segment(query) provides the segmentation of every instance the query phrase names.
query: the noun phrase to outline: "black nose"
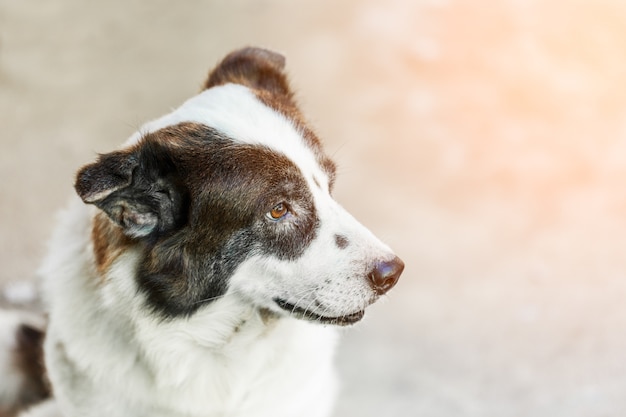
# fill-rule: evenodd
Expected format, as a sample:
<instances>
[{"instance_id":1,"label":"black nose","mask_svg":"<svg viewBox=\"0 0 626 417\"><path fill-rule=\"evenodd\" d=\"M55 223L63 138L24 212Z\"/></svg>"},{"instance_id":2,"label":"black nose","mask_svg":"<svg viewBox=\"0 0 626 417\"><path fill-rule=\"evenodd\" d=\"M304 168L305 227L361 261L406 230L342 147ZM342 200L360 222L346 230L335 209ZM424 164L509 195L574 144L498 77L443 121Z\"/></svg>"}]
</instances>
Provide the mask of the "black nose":
<instances>
[{"instance_id":1,"label":"black nose","mask_svg":"<svg viewBox=\"0 0 626 417\"><path fill-rule=\"evenodd\" d=\"M404 263L400 258L396 257L390 261L385 261L377 263L373 270L368 275L369 280L372 287L377 294L382 295L392 288L397 282L404 268Z\"/></svg>"}]
</instances>

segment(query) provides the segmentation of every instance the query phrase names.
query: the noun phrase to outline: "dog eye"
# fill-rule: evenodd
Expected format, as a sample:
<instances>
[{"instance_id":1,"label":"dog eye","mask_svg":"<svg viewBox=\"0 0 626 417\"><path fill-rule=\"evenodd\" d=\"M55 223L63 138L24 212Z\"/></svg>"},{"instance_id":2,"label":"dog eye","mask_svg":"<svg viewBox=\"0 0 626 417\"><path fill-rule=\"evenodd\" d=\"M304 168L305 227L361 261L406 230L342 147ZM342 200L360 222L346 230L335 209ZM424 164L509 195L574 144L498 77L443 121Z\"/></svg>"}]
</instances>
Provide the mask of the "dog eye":
<instances>
[{"instance_id":1,"label":"dog eye","mask_svg":"<svg viewBox=\"0 0 626 417\"><path fill-rule=\"evenodd\" d=\"M279 220L285 216L289 213L289 209L285 203L279 203L272 208L272 210L267 213L267 217L274 221Z\"/></svg>"}]
</instances>

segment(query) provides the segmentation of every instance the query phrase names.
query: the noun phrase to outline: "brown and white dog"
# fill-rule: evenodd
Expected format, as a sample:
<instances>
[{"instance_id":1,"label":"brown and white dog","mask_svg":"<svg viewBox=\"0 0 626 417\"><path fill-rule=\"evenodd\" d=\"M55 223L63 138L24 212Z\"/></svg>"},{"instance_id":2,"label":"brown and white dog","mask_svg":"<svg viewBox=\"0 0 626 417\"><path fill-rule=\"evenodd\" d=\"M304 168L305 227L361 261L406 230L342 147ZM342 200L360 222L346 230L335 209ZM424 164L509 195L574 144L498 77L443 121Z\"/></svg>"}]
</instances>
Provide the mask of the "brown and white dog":
<instances>
[{"instance_id":1,"label":"brown and white dog","mask_svg":"<svg viewBox=\"0 0 626 417\"><path fill-rule=\"evenodd\" d=\"M307 125L297 107L283 70L284 57L267 49L247 48L230 53L210 74L203 91L172 112L141 127L120 150L105 154L79 171L75 186L78 196L60 218L41 271L43 289L49 317L44 347L46 370L54 396L22 414L31 417L322 417L330 414L336 388L332 362L336 326L353 324L363 317L364 309L395 285L405 265L392 251L334 201L331 194L335 177L335 164L326 156L316 135ZM0 371L13 377L0 379L0 401L13 405L27 378L5 352L0 354ZM5 320L4 335L24 332L18 321Z\"/></svg>"}]
</instances>

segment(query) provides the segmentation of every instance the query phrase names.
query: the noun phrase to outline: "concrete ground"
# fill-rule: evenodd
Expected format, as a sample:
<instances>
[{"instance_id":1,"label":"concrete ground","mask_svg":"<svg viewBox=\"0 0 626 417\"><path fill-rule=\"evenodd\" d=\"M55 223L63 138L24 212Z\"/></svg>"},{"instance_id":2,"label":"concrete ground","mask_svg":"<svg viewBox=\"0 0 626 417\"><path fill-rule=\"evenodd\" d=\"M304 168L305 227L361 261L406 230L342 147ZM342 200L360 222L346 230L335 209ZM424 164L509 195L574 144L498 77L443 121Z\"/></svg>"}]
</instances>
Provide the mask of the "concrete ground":
<instances>
[{"instance_id":1,"label":"concrete ground","mask_svg":"<svg viewBox=\"0 0 626 417\"><path fill-rule=\"evenodd\" d=\"M335 197L395 249L408 265L402 280L385 301L371 309L362 324L347 330L337 359L344 385L335 416L605 417L626 415L626 5L622 1L516 1L391 0L125 1L88 2L76 0L34 1L0 0L0 283L33 279L55 211L72 191L73 173L96 154L116 148L141 123L164 113L198 90L208 69L229 50L245 45L263 45L283 52L303 107L341 168Z\"/></svg>"}]
</instances>

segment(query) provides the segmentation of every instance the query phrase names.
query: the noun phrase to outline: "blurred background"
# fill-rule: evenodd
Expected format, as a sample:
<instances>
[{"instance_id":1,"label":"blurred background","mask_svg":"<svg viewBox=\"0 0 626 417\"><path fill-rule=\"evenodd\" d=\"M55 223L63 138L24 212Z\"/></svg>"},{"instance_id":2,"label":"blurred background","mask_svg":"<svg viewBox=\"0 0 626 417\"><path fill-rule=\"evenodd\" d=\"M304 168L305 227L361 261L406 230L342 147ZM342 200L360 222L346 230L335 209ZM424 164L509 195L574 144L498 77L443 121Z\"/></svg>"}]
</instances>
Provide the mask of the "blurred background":
<instances>
[{"instance_id":1,"label":"blurred background","mask_svg":"<svg viewBox=\"0 0 626 417\"><path fill-rule=\"evenodd\" d=\"M344 386L335 413L336 417L568 416L626 416L626 191L626 3L618 0L508 0L483 2L444 0L354 0L164 1L0 0L0 282L5 286L33 279L56 212L72 192L74 171L100 153L116 148L142 123L163 114L197 92L210 68L232 49L256 44L282 51L301 106L341 167L335 197L399 253L408 265L402 279L388 297L369 311L364 322L346 331L337 359Z\"/></svg>"}]
</instances>

